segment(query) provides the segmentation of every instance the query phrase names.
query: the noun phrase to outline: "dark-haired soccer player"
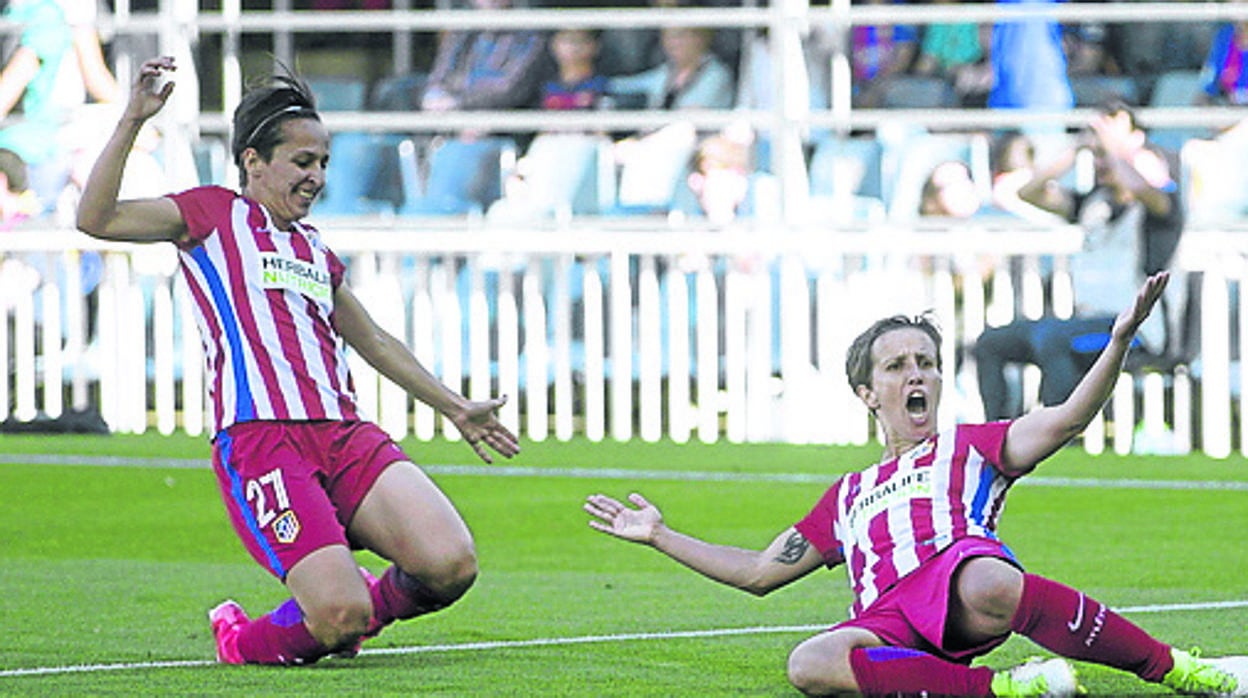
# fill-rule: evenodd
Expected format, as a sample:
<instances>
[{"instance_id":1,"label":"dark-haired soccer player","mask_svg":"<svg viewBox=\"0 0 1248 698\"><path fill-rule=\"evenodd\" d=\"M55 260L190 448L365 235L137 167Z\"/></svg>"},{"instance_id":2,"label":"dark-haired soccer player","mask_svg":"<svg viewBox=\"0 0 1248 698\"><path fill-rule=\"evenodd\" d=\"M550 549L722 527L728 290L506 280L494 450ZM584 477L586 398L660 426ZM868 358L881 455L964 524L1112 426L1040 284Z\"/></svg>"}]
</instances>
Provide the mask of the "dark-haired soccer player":
<instances>
[{"instance_id":1,"label":"dark-haired soccer player","mask_svg":"<svg viewBox=\"0 0 1248 698\"><path fill-rule=\"evenodd\" d=\"M1009 421L960 426L938 433L937 410L941 393L940 332L928 318L891 317L877 322L855 340L848 352L846 369L851 387L883 427L886 448L879 463L839 478L807 515L760 552L711 544L667 528L658 509L638 494L629 495L631 506L599 493L585 503L594 529L651 546L711 579L761 595L791 582L822 566L845 565L855 597L850 619L799 644L789 657L788 674L793 685L811 696L853 691L868 696L1069 696L1078 690L1073 668L1066 659L1051 659L997 672L968 664L1018 632L1063 657L1106 664L1190 695L1248 695L1248 656L1207 660L1159 642L1102 603L1059 583L1026 572L995 534L1009 486L1083 430L1109 397L1132 338L1164 289L1169 277L1163 272L1148 279L1132 304L1115 319L1109 344L1067 401Z\"/></svg>"},{"instance_id":2,"label":"dark-haired soccer player","mask_svg":"<svg viewBox=\"0 0 1248 698\"><path fill-rule=\"evenodd\" d=\"M434 378L398 340L378 327L344 282L344 266L311 226L301 222L324 185L330 140L306 83L291 75L279 75L245 95L233 116L232 154L241 174L241 193L209 185L158 198L118 201L120 178L131 146L142 125L165 105L174 83L155 89L159 76L176 68L169 57L143 63L123 116L91 172L78 209L78 228L98 238L139 242L169 241L178 246L181 270L193 299L208 364L215 421L213 464L232 524L252 557L286 584L294 597L267 615L252 620L231 600L209 613L220 662L230 663L296 664L312 662L333 651L350 653L388 623L444 608L462 596L476 579L477 563L471 533L448 498L378 427L359 416L346 361L347 344L388 378L447 416L483 460L491 461L486 445L507 458L518 452L517 438L495 418L503 399L470 402ZM352 547L368 548L394 563L377 581L361 573L351 553Z\"/></svg>"}]
</instances>

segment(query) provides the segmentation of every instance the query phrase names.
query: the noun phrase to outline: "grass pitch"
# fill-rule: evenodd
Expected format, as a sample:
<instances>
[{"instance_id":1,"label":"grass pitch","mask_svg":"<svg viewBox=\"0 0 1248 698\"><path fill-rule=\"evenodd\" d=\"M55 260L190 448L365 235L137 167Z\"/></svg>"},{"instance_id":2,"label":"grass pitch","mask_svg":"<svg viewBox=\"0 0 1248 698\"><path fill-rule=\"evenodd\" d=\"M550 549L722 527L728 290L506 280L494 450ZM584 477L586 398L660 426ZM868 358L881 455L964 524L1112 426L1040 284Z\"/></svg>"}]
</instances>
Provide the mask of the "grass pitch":
<instances>
[{"instance_id":1,"label":"grass pitch","mask_svg":"<svg viewBox=\"0 0 1248 698\"><path fill-rule=\"evenodd\" d=\"M73 694L360 694L589 696L796 695L784 679L786 653L801 639L843 618L850 599L843 570L819 572L761 600L715 584L649 550L590 531L580 505L587 493L641 491L661 508L672 527L717 542L759 548L803 515L837 474L873 462L879 449L715 444L525 443L523 454L491 475L435 467L474 461L463 443L405 441L404 447L450 495L476 535L482 576L464 600L444 612L390 627L353 660L330 659L298 669L216 666L205 611L228 596L258 615L285 599L284 589L248 558L227 524L207 462L209 447L204 438L146 437L0 437L0 693L18 695ZM1003 519L1001 535L1030 570L1070 584L1119 609L1158 637L1181 647L1200 645L1207 655L1248 653L1248 467L1239 455L1230 459L1093 457L1067 448L1014 488ZM1079 676L1095 696L1162 692L1131 676L1084 663ZM981 662L1001 668L1045 651L1015 637ZM364 554L362 563L379 572L384 563ZM804 477L760 479L778 473Z\"/></svg>"}]
</instances>

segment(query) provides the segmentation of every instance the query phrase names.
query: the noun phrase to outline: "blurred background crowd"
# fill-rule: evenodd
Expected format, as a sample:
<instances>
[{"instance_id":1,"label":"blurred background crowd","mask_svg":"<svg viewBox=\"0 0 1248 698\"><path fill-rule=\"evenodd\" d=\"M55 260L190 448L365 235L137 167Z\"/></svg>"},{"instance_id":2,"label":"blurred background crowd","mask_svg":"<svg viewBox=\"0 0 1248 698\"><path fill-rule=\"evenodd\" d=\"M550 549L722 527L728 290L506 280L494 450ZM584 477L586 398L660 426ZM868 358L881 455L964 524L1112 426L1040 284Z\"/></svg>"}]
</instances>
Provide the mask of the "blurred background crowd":
<instances>
[{"instance_id":1,"label":"blurred background crowd","mask_svg":"<svg viewBox=\"0 0 1248 698\"><path fill-rule=\"evenodd\" d=\"M1059 114L1073 108L1239 106L1248 100L1248 21L1059 21L1049 18L975 22L957 16L958 2L928 0L940 17L920 24L855 25L838 34L829 24L808 23L783 87L775 81L776 46L764 28L690 26L418 31L401 40L379 32L297 32L292 37L295 68L314 85L323 110L374 113L487 111L684 110L773 110L778 99L797 104L798 114L827 112L840 88L854 110L1018 109ZM564 128L524 132L460 129L418 132L335 129L334 164L317 215L481 215L512 223L579 215L662 215L704 219L714 226L772 218L779 209L775 147L769 131L743 121L710 130L673 115L664 125L644 129ZM4 14L10 26L0 81L0 174L7 188L0 214L4 226L51 214L66 222L79 185L111 120L100 115L122 97L129 67L161 48L154 36L100 34L118 8L93 0L10 0ZM935 128L900 119L867 129L805 128L798 153L788 154L805 171L809 220L871 221L1006 216L1044 222L1047 212L1016 196L1034 170L1086 144L1085 129L1067 124L993 128ZM1177 185L1196 222L1239 219L1248 204L1248 188L1238 174L1220 166L1244 138L1226 125L1146 126L1150 144L1168 157ZM220 140L192 138L196 165L170 175L156 129L140 145L144 157L132 158L131 193L156 193L230 177ZM205 34L195 43L200 108L222 110L222 36ZM529 8L648 7L741 7L722 0L650 0L650 5L609 0L530 0ZM392 10L391 0L301 0L276 7L248 0L242 10ZM248 32L240 36L244 75L272 70L275 33ZM521 0L466 0L465 8L505 11ZM410 70L393 71L395 51L410 55ZM124 12L156 11L154 0L139 0ZM847 70L838 73L837 56L847 59Z\"/></svg>"}]
</instances>

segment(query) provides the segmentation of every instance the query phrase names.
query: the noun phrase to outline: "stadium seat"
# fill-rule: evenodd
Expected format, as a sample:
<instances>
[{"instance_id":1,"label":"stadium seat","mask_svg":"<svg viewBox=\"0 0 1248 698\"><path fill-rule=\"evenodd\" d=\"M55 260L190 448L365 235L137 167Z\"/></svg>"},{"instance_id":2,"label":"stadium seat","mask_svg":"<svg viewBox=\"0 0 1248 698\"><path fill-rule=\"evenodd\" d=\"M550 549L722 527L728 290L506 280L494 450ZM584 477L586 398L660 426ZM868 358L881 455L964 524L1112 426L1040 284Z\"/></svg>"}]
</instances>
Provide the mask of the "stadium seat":
<instances>
[{"instance_id":1,"label":"stadium seat","mask_svg":"<svg viewBox=\"0 0 1248 698\"><path fill-rule=\"evenodd\" d=\"M400 202L401 185L394 181L397 177L397 146L403 137L397 134L348 131L331 135L331 161L326 173L326 184L323 194L316 202L314 211L319 215L343 216L368 215L395 211Z\"/></svg>"},{"instance_id":2,"label":"stadium seat","mask_svg":"<svg viewBox=\"0 0 1248 698\"><path fill-rule=\"evenodd\" d=\"M1138 86L1132 76L1118 75L1073 75L1069 77L1076 107L1097 107L1111 100L1120 100L1130 105L1140 105Z\"/></svg>"},{"instance_id":3,"label":"stadium seat","mask_svg":"<svg viewBox=\"0 0 1248 698\"><path fill-rule=\"evenodd\" d=\"M404 200L399 212L403 215L419 216L460 215L474 212L483 213L488 206L500 198L504 169L509 169L515 161L516 143L510 138L492 137L473 140L454 138L441 139L428 145L427 174L422 180L419 176L420 168L416 148L411 140L402 141L398 147L403 184Z\"/></svg>"},{"instance_id":4,"label":"stadium seat","mask_svg":"<svg viewBox=\"0 0 1248 698\"><path fill-rule=\"evenodd\" d=\"M1173 70L1161 74L1154 84L1149 103L1153 107L1169 107L1192 106L1202 91L1203 81L1200 70Z\"/></svg>"},{"instance_id":5,"label":"stadium seat","mask_svg":"<svg viewBox=\"0 0 1248 698\"><path fill-rule=\"evenodd\" d=\"M930 76L903 75L890 78L884 87L881 107L886 108L925 109L934 108L947 108L957 106L958 100L951 84L945 78Z\"/></svg>"},{"instance_id":6,"label":"stadium seat","mask_svg":"<svg viewBox=\"0 0 1248 698\"><path fill-rule=\"evenodd\" d=\"M317 100L317 107L319 111L358 111L364 109L367 92L367 86L364 80L350 76L311 76L305 78Z\"/></svg>"},{"instance_id":7,"label":"stadium seat","mask_svg":"<svg viewBox=\"0 0 1248 698\"><path fill-rule=\"evenodd\" d=\"M835 204L842 187L848 189L853 208L850 218L859 221L872 219L883 214L882 155L883 149L879 142L872 138L855 138L839 139L829 136L816 143L809 167L810 192L813 206L818 210Z\"/></svg>"},{"instance_id":8,"label":"stadium seat","mask_svg":"<svg viewBox=\"0 0 1248 698\"><path fill-rule=\"evenodd\" d=\"M895 177L892 190L885 200L889 217L895 220L913 220L917 218L925 180L939 163L950 161L959 161L966 164L974 181L983 186L989 181L990 173L987 143L983 135L956 133L939 134L925 134L908 139L900 152L894 154Z\"/></svg>"},{"instance_id":9,"label":"stadium seat","mask_svg":"<svg viewBox=\"0 0 1248 698\"><path fill-rule=\"evenodd\" d=\"M400 137L391 134L356 131L334 132L331 137L331 165L327 171L325 190L316 204L315 211L318 215L336 216L369 215L394 211L399 190L393 157L387 158L395 149ZM323 112L342 111L361 111L365 109L368 90L365 80L350 76L324 75L305 78L317 98L318 109ZM389 175L385 166L390 162Z\"/></svg>"},{"instance_id":10,"label":"stadium seat","mask_svg":"<svg viewBox=\"0 0 1248 698\"><path fill-rule=\"evenodd\" d=\"M227 145L221 138L204 138L192 144L192 155L200 185L219 184L225 183L226 170L230 163Z\"/></svg>"},{"instance_id":11,"label":"stadium seat","mask_svg":"<svg viewBox=\"0 0 1248 698\"><path fill-rule=\"evenodd\" d=\"M388 76L377 80L368 99L369 110L393 112L412 111L418 109L428 76L423 73L404 73L406 74Z\"/></svg>"}]
</instances>

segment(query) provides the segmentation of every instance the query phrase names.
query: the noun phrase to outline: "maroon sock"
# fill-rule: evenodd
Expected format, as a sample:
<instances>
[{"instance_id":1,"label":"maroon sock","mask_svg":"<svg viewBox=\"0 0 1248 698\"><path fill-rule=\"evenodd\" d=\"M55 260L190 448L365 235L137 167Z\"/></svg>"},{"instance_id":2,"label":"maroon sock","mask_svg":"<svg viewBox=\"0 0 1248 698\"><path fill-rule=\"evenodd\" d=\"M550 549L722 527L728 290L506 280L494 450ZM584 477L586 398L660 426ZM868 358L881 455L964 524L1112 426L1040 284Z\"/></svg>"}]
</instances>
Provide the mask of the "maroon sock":
<instances>
[{"instance_id":1,"label":"maroon sock","mask_svg":"<svg viewBox=\"0 0 1248 698\"><path fill-rule=\"evenodd\" d=\"M877 696L956 696L985 697L992 696L991 687L993 671L985 667L973 668L944 660L920 651L894 647L855 648L849 653L850 664L862 695L866 697Z\"/></svg>"},{"instance_id":2,"label":"maroon sock","mask_svg":"<svg viewBox=\"0 0 1248 698\"><path fill-rule=\"evenodd\" d=\"M1169 646L1154 639L1143 630L1104 605L1078 591L1048 579L1026 574L1021 602L1010 625L1013 630L1057 654L1073 659L1095 662L1134 673L1146 681L1159 682L1173 666Z\"/></svg>"},{"instance_id":3,"label":"maroon sock","mask_svg":"<svg viewBox=\"0 0 1248 698\"><path fill-rule=\"evenodd\" d=\"M306 664L315 662L329 652L306 628L301 611L293 599L289 599L265 616L252 620L240 630L237 647L242 658L249 663L272 664Z\"/></svg>"},{"instance_id":4,"label":"maroon sock","mask_svg":"<svg viewBox=\"0 0 1248 698\"><path fill-rule=\"evenodd\" d=\"M415 578L392 565L369 589L374 611L373 618L366 636L372 637L382 628L397 620L411 618L438 610L448 605L446 601L436 595Z\"/></svg>"}]
</instances>

